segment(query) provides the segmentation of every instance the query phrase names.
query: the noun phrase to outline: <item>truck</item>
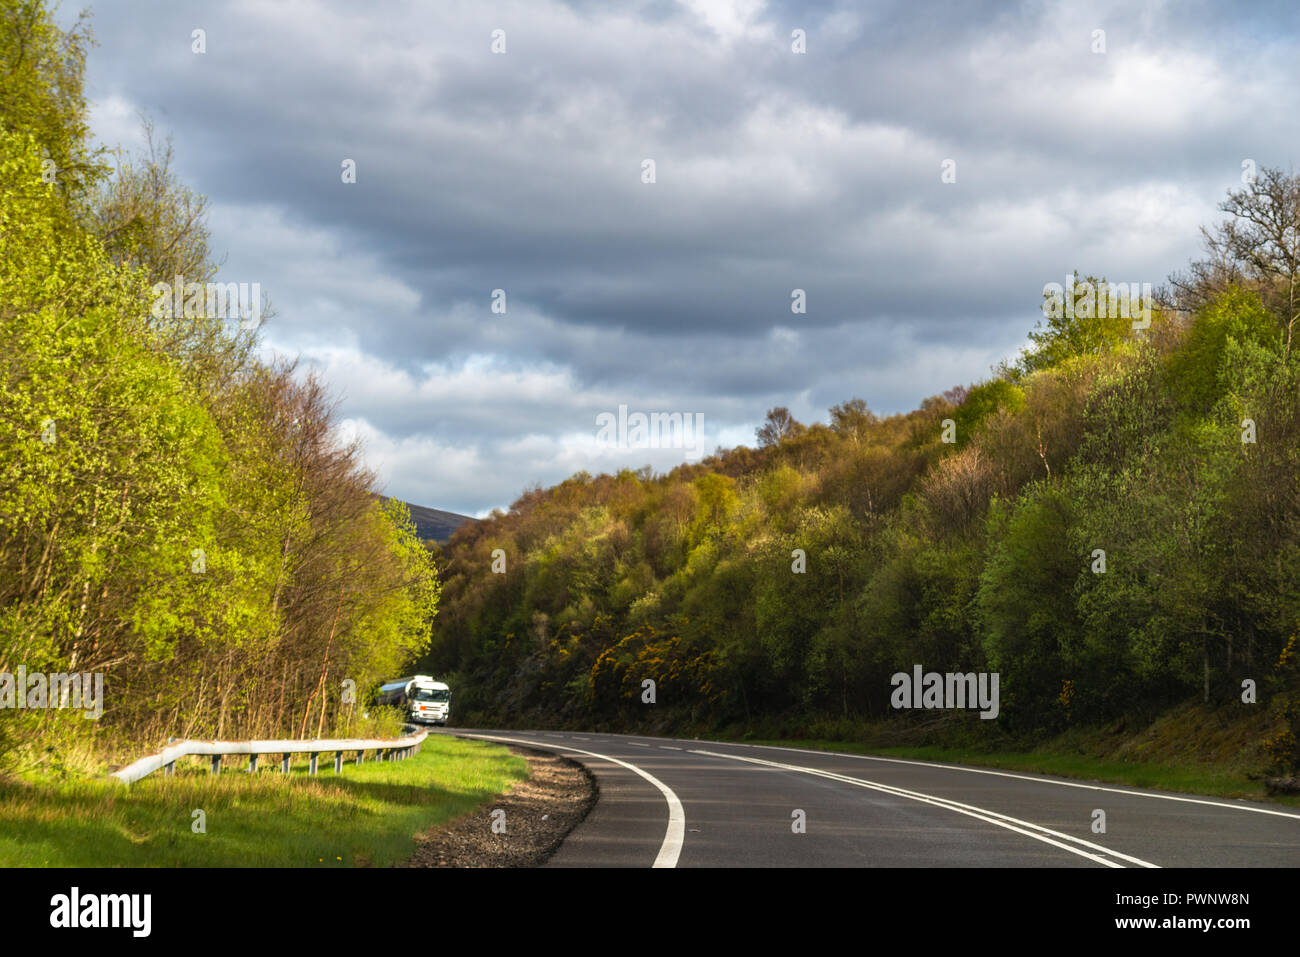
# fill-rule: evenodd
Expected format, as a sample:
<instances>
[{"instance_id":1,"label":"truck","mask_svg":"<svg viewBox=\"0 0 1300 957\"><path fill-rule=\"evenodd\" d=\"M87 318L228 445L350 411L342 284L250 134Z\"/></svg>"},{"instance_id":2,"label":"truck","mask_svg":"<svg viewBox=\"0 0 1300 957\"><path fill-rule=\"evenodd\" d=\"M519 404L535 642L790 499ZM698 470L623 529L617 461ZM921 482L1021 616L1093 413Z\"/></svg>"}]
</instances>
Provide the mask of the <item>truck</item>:
<instances>
[{"instance_id":1,"label":"truck","mask_svg":"<svg viewBox=\"0 0 1300 957\"><path fill-rule=\"evenodd\" d=\"M404 709L409 720L415 723L428 723L445 726L450 715L451 692L448 685L426 675L415 675L394 680L381 685L376 697L376 705L394 705Z\"/></svg>"}]
</instances>

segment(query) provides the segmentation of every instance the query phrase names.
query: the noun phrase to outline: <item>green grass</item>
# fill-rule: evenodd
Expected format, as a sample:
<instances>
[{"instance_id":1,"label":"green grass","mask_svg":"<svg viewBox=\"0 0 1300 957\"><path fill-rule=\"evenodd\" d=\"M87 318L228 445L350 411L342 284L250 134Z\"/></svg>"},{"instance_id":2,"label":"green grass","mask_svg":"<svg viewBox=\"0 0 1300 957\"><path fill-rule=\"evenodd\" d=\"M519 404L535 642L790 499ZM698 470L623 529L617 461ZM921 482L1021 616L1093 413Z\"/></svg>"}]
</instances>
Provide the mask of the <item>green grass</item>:
<instances>
[{"instance_id":1,"label":"green grass","mask_svg":"<svg viewBox=\"0 0 1300 957\"><path fill-rule=\"evenodd\" d=\"M1273 801L1300 806L1300 799L1293 797L1269 797L1262 782L1250 778L1237 769L1094 757L1081 754L1038 751L1025 753L1009 752L986 752L970 749L926 746L912 747L871 747L855 743L821 740L768 740L746 739L750 743L960 764L1089 780L1149 789L1187 792L1203 795Z\"/></svg>"},{"instance_id":2,"label":"green grass","mask_svg":"<svg viewBox=\"0 0 1300 957\"><path fill-rule=\"evenodd\" d=\"M474 811L528 776L528 762L495 744L430 735L417 755L404 761L345 764L343 775L334 776L332 756L322 756L320 775L307 776L305 756L289 775L278 774L278 760L262 759L272 767L252 775L228 765L214 778L196 760L169 779L158 772L128 787L112 779L0 782L0 866L169 867L388 866L411 857L419 832ZM193 833L194 810L205 811L207 833Z\"/></svg>"}]
</instances>

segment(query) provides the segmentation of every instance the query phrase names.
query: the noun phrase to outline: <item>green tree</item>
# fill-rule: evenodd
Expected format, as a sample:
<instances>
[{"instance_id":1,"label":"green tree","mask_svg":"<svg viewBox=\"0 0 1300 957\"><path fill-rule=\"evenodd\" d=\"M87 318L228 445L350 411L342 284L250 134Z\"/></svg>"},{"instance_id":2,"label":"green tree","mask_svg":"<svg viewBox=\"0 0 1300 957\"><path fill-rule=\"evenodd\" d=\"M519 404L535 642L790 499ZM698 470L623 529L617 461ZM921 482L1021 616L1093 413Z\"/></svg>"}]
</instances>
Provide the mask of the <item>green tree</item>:
<instances>
[{"instance_id":1,"label":"green tree","mask_svg":"<svg viewBox=\"0 0 1300 957\"><path fill-rule=\"evenodd\" d=\"M1132 336L1132 324L1139 297L1131 291L1126 310L1123 301L1113 303L1110 284L1104 279L1089 275L1081 280L1076 271L1073 286L1059 296L1045 294L1043 305L1044 318L1029 335L1030 345L1023 351L1019 364L1021 373L1030 373L1057 365L1071 357L1103 354Z\"/></svg>"},{"instance_id":2,"label":"green tree","mask_svg":"<svg viewBox=\"0 0 1300 957\"><path fill-rule=\"evenodd\" d=\"M13 133L28 133L35 139L40 175L49 179L66 202L77 202L109 170L101 161L103 152L90 146L87 104L83 92L86 52L93 42L88 14L83 12L69 31L60 30L44 0L0 0L0 97L0 126Z\"/></svg>"}]
</instances>

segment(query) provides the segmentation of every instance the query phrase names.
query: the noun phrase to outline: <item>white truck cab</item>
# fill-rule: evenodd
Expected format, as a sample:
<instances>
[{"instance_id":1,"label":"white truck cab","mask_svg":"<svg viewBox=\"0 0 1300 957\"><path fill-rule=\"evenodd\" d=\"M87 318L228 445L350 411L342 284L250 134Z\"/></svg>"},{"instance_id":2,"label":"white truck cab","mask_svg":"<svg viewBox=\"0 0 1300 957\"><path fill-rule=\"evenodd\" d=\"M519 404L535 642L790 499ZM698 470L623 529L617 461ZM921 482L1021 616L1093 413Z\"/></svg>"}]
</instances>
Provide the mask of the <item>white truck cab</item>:
<instances>
[{"instance_id":1,"label":"white truck cab","mask_svg":"<svg viewBox=\"0 0 1300 957\"><path fill-rule=\"evenodd\" d=\"M408 685L407 698L410 720L420 723L431 723L445 726L450 714L451 693L448 684L423 676L418 676Z\"/></svg>"}]
</instances>

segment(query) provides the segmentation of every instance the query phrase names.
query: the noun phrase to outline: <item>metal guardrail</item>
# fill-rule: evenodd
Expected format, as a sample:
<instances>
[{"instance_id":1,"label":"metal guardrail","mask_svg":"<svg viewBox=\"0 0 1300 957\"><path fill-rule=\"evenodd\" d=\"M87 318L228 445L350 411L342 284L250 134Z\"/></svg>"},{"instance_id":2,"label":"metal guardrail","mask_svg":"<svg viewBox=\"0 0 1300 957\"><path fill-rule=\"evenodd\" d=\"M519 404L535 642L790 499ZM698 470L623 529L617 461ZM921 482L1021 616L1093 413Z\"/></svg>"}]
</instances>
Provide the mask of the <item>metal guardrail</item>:
<instances>
[{"instance_id":1,"label":"metal guardrail","mask_svg":"<svg viewBox=\"0 0 1300 957\"><path fill-rule=\"evenodd\" d=\"M315 776L318 766L318 759L321 754L334 753L334 773L341 773L345 753L356 752L356 764L362 764L366 752L374 751L374 760L399 760L415 754L429 732L423 731L397 739L345 739L220 741L184 740L170 744L160 752L142 758L110 775L128 785L161 768L169 775L173 774L176 760L184 756L203 755L211 757L211 773L220 773L222 758L229 755L248 755L248 771L256 772L258 755L276 754L281 756L281 771L288 773L292 754L310 754L309 773Z\"/></svg>"}]
</instances>

